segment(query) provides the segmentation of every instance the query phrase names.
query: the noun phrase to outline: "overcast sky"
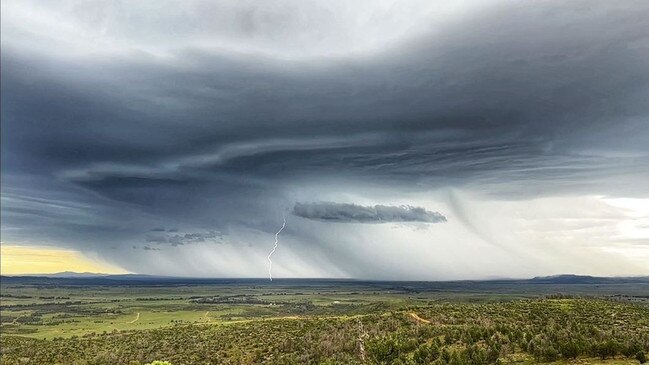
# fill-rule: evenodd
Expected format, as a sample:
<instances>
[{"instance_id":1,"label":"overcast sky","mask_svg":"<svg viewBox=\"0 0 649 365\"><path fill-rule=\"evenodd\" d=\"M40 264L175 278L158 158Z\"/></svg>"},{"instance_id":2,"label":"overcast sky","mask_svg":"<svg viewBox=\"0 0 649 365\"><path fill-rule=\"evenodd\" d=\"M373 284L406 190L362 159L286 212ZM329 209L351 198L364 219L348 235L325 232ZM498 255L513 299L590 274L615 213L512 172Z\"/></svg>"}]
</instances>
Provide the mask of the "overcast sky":
<instances>
[{"instance_id":1,"label":"overcast sky","mask_svg":"<svg viewBox=\"0 0 649 365\"><path fill-rule=\"evenodd\" d=\"M275 234L287 217L273 260L273 277L335 277L432 280L530 276L569 273L600 275L649 275L649 4L645 1L316 1L55 1L3 0L1 6L2 244L71 249L133 273L223 277L265 277Z\"/></svg>"}]
</instances>

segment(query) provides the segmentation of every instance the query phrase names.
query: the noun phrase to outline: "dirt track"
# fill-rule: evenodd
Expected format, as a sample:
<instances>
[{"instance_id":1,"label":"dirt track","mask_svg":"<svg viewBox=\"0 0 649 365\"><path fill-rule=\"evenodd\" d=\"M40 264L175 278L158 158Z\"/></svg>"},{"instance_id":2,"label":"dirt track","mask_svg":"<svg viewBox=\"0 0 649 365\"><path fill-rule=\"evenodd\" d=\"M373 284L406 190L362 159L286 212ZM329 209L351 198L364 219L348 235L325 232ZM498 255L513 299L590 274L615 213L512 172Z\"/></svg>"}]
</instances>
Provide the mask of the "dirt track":
<instances>
[{"instance_id":1,"label":"dirt track","mask_svg":"<svg viewBox=\"0 0 649 365\"><path fill-rule=\"evenodd\" d=\"M417 315L416 313L412 312L408 314L411 316L411 317L419 322L424 323L430 324L431 322L428 320L422 318Z\"/></svg>"},{"instance_id":2,"label":"dirt track","mask_svg":"<svg viewBox=\"0 0 649 365\"><path fill-rule=\"evenodd\" d=\"M140 317L140 313L138 311L136 318L133 320L127 323L134 323L138 321Z\"/></svg>"}]
</instances>

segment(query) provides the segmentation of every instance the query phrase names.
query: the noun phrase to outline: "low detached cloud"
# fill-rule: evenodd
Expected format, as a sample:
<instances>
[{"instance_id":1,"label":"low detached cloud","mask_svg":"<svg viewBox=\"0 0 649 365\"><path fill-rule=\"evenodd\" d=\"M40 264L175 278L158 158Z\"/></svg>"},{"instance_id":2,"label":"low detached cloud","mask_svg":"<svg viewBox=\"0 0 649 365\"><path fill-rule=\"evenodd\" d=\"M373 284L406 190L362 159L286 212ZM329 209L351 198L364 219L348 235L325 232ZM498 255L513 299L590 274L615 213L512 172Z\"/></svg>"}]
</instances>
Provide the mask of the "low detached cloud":
<instances>
[{"instance_id":1,"label":"low detached cloud","mask_svg":"<svg viewBox=\"0 0 649 365\"><path fill-rule=\"evenodd\" d=\"M436 223L448 221L442 213L429 211L422 207L415 207L407 205L397 206L376 205L374 206L364 206L353 204L329 202L307 203L301 203L297 202L293 209L292 214L303 218L327 222L344 223L375 223L408 222Z\"/></svg>"},{"instance_id":2,"label":"low detached cloud","mask_svg":"<svg viewBox=\"0 0 649 365\"><path fill-rule=\"evenodd\" d=\"M146 243L163 244L171 244L172 246L176 246L195 243L212 242L220 243L223 238L221 233L217 231L200 232L179 234L174 232L178 231L174 229L166 230L157 228L150 231L154 233L146 235Z\"/></svg>"}]
</instances>

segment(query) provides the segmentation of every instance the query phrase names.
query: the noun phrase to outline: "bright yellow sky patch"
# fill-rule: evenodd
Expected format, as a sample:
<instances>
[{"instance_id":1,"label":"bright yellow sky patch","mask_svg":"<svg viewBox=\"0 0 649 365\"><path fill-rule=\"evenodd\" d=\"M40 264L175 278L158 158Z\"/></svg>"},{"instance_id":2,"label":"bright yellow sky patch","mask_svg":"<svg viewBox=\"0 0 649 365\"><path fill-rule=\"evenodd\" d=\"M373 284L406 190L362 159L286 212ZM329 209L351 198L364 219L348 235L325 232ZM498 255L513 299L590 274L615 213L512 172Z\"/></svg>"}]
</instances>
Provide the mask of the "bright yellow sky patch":
<instances>
[{"instance_id":1,"label":"bright yellow sky patch","mask_svg":"<svg viewBox=\"0 0 649 365\"><path fill-rule=\"evenodd\" d=\"M74 250L56 248L52 248L20 246L2 244L0 247L0 274L5 275L32 274L55 273L64 271L85 272L117 274L126 273L123 269L93 260Z\"/></svg>"}]
</instances>

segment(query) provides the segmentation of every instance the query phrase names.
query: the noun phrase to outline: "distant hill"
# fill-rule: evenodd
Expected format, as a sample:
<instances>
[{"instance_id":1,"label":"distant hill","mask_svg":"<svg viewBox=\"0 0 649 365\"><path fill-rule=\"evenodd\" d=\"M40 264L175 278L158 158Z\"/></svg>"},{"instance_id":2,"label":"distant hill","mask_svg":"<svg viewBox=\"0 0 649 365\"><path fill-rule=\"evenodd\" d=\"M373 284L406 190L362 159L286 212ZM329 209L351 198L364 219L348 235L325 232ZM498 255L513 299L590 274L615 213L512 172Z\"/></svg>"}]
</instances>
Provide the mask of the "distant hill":
<instances>
[{"instance_id":1,"label":"distant hill","mask_svg":"<svg viewBox=\"0 0 649 365\"><path fill-rule=\"evenodd\" d=\"M29 276L47 277L52 278L79 278L100 277L104 277L110 274L97 273L85 272L80 272L65 271L57 273L49 274L44 274L26 275Z\"/></svg>"},{"instance_id":2,"label":"distant hill","mask_svg":"<svg viewBox=\"0 0 649 365\"><path fill-rule=\"evenodd\" d=\"M585 275L565 274L561 275L546 276L540 277L535 277L526 281L533 283L571 284L590 284L626 282L645 282L649 281L649 276L637 277L597 277Z\"/></svg>"},{"instance_id":3,"label":"distant hill","mask_svg":"<svg viewBox=\"0 0 649 365\"><path fill-rule=\"evenodd\" d=\"M185 280L188 278L179 278L162 276L139 274L110 274L102 273L80 272L64 271L64 272L45 274L4 275L1 279L39 279L43 280L52 279L77 279L81 281L85 280L94 282L97 281L109 280L116 281L151 281L160 280L164 281L171 280Z\"/></svg>"},{"instance_id":4,"label":"distant hill","mask_svg":"<svg viewBox=\"0 0 649 365\"><path fill-rule=\"evenodd\" d=\"M170 277L141 274L109 274L103 273L81 272L65 271L63 272L55 273L33 274L10 275L6 275L6 277L27 277L50 278L72 278L76 279L93 278L101 278L118 280L122 280L147 279L145 280L164 278L172 278Z\"/></svg>"}]
</instances>

